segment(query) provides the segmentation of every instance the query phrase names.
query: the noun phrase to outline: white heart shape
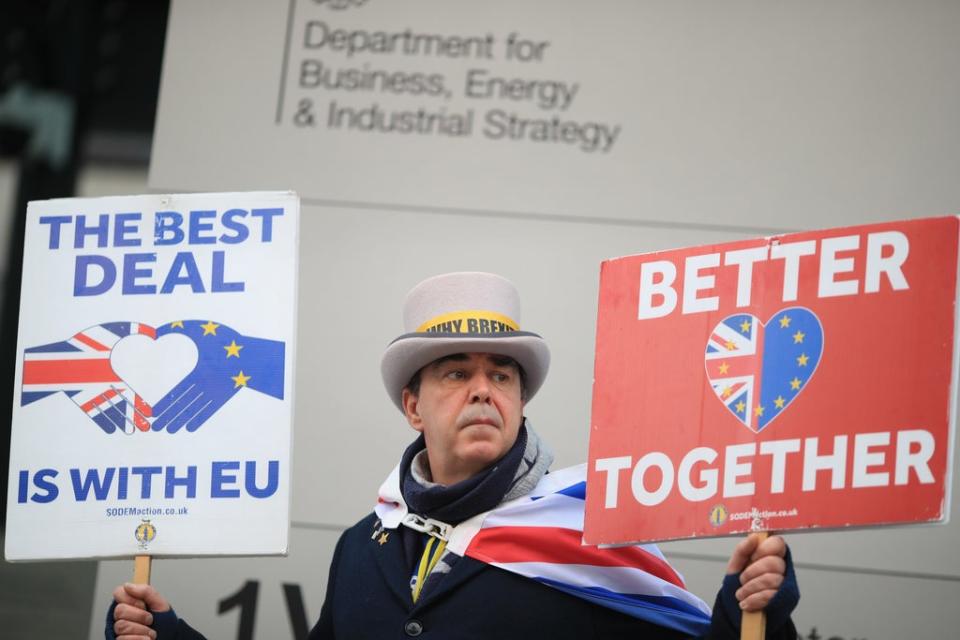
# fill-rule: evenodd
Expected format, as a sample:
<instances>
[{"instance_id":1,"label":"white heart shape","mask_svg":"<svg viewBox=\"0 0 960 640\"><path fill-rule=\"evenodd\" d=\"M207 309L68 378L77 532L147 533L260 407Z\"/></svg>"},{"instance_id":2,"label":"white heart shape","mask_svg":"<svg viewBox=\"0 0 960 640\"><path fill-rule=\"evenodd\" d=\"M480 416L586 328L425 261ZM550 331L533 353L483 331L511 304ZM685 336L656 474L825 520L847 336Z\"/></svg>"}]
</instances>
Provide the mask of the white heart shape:
<instances>
[{"instance_id":1,"label":"white heart shape","mask_svg":"<svg viewBox=\"0 0 960 640\"><path fill-rule=\"evenodd\" d=\"M184 335L176 333L170 333L156 339L141 334L131 335L122 339L114 346L110 359L112 368L130 388L151 406L157 402L190 373L197 364L198 356L197 347L191 339Z\"/></svg>"}]
</instances>

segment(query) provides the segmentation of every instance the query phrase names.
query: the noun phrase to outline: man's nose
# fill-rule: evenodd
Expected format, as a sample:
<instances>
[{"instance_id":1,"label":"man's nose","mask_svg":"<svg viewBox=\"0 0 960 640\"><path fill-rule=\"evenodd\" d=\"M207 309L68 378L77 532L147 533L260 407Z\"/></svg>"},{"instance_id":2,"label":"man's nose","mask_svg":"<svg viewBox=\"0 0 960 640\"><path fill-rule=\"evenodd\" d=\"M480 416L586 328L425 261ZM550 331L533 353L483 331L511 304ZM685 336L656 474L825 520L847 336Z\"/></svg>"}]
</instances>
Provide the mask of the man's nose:
<instances>
[{"instance_id":1,"label":"man's nose","mask_svg":"<svg viewBox=\"0 0 960 640\"><path fill-rule=\"evenodd\" d=\"M474 375L471 380L470 398L471 402L490 402L490 389L489 382L485 375Z\"/></svg>"}]
</instances>

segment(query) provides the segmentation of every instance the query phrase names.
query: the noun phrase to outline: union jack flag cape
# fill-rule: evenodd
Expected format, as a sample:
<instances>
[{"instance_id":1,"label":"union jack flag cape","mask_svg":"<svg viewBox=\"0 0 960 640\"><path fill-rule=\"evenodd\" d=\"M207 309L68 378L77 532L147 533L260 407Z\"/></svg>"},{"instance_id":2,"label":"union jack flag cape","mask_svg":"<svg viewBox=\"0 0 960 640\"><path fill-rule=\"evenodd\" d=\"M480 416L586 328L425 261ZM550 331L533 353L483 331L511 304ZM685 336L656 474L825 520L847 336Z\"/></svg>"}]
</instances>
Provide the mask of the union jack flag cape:
<instances>
[{"instance_id":1,"label":"union jack flag cape","mask_svg":"<svg viewBox=\"0 0 960 640\"><path fill-rule=\"evenodd\" d=\"M687 590L680 575L675 572L655 545L643 545L606 548L582 544L585 493L586 464L547 473L530 493L465 521L450 531L446 548L457 555L469 557L537 581L575 596L655 624L696 636L705 635L710 625L711 611L708 605ZM399 464L380 488L376 512L384 528L397 529L408 512L400 491Z\"/></svg>"}]
</instances>

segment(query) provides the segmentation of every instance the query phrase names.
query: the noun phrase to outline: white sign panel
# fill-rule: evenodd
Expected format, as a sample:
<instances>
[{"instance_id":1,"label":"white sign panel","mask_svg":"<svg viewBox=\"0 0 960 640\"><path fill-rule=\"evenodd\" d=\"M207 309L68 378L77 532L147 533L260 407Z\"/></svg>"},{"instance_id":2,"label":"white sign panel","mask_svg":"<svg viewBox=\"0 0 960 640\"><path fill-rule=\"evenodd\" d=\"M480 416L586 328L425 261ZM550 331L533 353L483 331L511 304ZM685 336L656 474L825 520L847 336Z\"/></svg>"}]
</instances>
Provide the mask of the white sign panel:
<instances>
[{"instance_id":1,"label":"white sign panel","mask_svg":"<svg viewBox=\"0 0 960 640\"><path fill-rule=\"evenodd\" d=\"M299 204L296 194L287 192L136 196L31 202L28 208L13 417L5 552L8 560L148 555L273 554L286 553L289 517Z\"/></svg>"}]
</instances>

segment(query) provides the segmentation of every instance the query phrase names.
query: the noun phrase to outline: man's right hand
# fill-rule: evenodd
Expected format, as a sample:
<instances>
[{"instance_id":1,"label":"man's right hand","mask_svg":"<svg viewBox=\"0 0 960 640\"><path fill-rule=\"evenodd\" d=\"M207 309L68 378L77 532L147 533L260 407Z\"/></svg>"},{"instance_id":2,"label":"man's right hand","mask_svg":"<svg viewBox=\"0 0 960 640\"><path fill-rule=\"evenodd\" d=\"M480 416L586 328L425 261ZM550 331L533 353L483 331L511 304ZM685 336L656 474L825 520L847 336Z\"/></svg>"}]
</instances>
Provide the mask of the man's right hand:
<instances>
[{"instance_id":1,"label":"man's right hand","mask_svg":"<svg viewBox=\"0 0 960 640\"><path fill-rule=\"evenodd\" d=\"M150 585L126 583L117 587L114 591L113 596L117 604L114 610L114 632L117 640L156 640L157 634L150 626L154 620L151 612L164 612L170 610L169 602Z\"/></svg>"}]
</instances>

